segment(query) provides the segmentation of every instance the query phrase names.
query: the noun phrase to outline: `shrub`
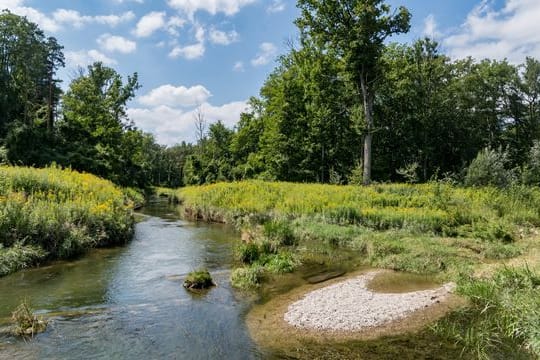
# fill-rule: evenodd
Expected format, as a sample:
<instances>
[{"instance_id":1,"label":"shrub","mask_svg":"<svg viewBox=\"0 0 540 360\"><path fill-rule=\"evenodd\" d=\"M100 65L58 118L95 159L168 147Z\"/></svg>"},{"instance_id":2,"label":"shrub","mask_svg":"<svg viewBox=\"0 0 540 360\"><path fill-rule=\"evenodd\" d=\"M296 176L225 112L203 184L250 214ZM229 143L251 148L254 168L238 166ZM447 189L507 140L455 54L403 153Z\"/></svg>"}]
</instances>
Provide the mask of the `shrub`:
<instances>
[{"instance_id":1,"label":"shrub","mask_svg":"<svg viewBox=\"0 0 540 360\"><path fill-rule=\"evenodd\" d=\"M522 175L523 177L523 183L529 185L533 185L540 186L540 141L536 140L530 150L527 163L526 164Z\"/></svg>"},{"instance_id":2,"label":"shrub","mask_svg":"<svg viewBox=\"0 0 540 360\"><path fill-rule=\"evenodd\" d=\"M242 263L247 264L251 264L255 262L259 259L261 253L259 247L256 243L243 243L238 246L237 250L238 258Z\"/></svg>"},{"instance_id":3,"label":"shrub","mask_svg":"<svg viewBox=\"0 0 540 360\"><path fill-rule=\"evenodd\" d=\"M255 266L238 268L234 270L231 275L231 282L234 287L246 290L255 288L259 286L263 278L264 274L264 269L258 265L253 265Z\"/></svg>"},{"instance_id":4,"label":"shrub","mask_svg":"<svg viewBox=\"0 0 540 360\"><path fill-rule=\"evenodd\" d=\"M479 152L476 158L471 163L467 170L467 173L465 177L465 186L487 186L506 187L515 182L515 175L514 171L506 169L509 163L509 157L506 151L485 148Z\"/></svg>"},{"instance_id":5,"label":"shrub","mask_svg":"<svg viewBox=\"0 0 540 360\"><path fill-rule=\"evenodd\" d=\"M273 220L264 224L263 228L263 232L264 236L270 240L277 241L280 245L289 246L295 245L295 239L293 231L290 226L290 223L286 221Z\"/></svg>"}]
</instances>

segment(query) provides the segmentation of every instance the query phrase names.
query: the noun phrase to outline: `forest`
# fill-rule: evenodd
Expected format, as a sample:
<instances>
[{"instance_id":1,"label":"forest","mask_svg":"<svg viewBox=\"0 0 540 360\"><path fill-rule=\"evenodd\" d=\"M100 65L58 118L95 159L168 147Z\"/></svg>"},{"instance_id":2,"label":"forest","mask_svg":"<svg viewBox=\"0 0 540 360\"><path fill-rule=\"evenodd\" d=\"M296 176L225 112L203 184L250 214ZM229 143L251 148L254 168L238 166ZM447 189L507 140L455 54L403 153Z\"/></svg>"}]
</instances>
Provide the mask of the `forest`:
<instances>
[{"instance_id":1,"label":"forest","mask_svg":"<svg viewBox=\"0 0 540 360\"><path fill-rule=\"evenodd\" d=\"M5 11L0 15L1 42L0 71L0 162L41 167L52 163L101 176L123 186L145 187L152 186L175 187L224 181L251 179L342 184L363 183L364 144L367 137L372 138L371 177L376 182L423 182L442 179L460 183L506 185L516 182L539 184L540 178L540 61L531 57L520 65L491 59L452 59L444 54L437 42L428 38L420 39L411 44L381 43L376 53L377 61L366 78L372 99L372 119L368 124L361 87L346 50L319 38L307 25L299 21L300 39L278 60L279 64L267 78L258 97L251 97L249 110L242 114L234 129L227 128L217 119L207 119L201 111L193 120L193 131L197 133L197 143L189 144L178 138L178 145L167 147L156 143L152 135L139 131L126 115L127 106L141 86L135 72L125 79L112 68L96 63L80 71L63 93L56 72L65 65L62 45L25 18ZM476 158L475 167L468 173L469 166Z\"/></svg>"}]
</instances>

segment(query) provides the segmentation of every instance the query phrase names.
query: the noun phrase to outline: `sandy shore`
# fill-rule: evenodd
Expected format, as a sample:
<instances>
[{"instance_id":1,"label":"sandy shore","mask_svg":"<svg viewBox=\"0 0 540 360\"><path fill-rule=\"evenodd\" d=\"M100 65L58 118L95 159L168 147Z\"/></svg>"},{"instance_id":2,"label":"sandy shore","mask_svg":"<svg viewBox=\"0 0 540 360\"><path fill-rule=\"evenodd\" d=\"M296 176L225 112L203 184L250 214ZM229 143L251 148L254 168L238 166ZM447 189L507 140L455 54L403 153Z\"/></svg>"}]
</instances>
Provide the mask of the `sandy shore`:
<instances>
[{"instance_id":1,"label":"sandy shore","mask_svg":"<svg viewBox=\"0 0 540 360\"><path fill-rule=\"evenodd\" d=\"M435 289L403 293L377 293L368 289L367 285L380 271L373 271L354 278L307 293L303 298L288 306L284 319L287 323L297 328L309 330L338 331L359 331L374 327L377 327L406 318L408 315L444 301L456 286L452 282Z\"/></svg>"}]
</instances>

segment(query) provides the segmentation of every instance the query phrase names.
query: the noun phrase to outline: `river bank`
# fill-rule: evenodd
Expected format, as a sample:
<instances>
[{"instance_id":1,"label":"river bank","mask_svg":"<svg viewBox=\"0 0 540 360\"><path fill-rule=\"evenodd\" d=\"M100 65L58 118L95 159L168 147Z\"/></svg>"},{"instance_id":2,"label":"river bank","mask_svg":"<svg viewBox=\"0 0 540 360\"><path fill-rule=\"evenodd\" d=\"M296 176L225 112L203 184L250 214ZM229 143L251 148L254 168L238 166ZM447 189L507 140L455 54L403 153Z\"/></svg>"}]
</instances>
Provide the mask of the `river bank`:
<instances>
[{"instance_id":1,"label":"river bank","mask_svg":"<svg viewBox=\"0 0 540 360\"><path fill-rule=\"evenodd\" d=\"M441 280L452 280L458 283L457 293L469 301L466 310L456 309L428 329L423 322L422 338L434 338L480 357L516 354L525 358L540 354L534 345L540 341L530 321L531 317L537 321L540 305L525 299L538 292L536 262L529 273L521 269L499 270L506 262L523 258L540 247L537 228L540 224L540 189L519 186L502 190L492 188L462 188L440 183L417 185L391 184L366 187L296 184L247 181L230 184L218 184L181 189L178 196L183 202L185 215L196 220L227 222L243 230L242 244L238 246L237 268L232 275L233 285L245 288L265 287L265 281L274 281L280 275L313 263L331 267L345 263L351 269L365 266L428 275ZM285 311L298 297L277 306L275 323L283 324ZM262 331L263 326L254 326L254 338L271 338L271 332ZM489 306L491 301L501 302L494 312L483 312L482 306ZM484 278L473 275L489 265L494 270ZM510 331L511 324L518 324L519 331ZM308 336L299 342L319 341ZM529 286L512 286L512 280ZM274 318L273 312L269 311L265 317ZM290 334L290 328L280 333Z\"/></svg>"},{"instance_id":2,"label":"river bank","mask_svg":"<svg viewBox=\"0 0 540 360\"><path fill-rule=\"evenodd\" d=\"M92 248L124 244L132 238L134 222L132 212L135 204L132 200L133 190L124 192L110 182L89 174L83 174L72 170L53 167L42 169L0 166L0 238L0 277L19 270L54 260L74 258Z\"/></svg>"}]
</instances>

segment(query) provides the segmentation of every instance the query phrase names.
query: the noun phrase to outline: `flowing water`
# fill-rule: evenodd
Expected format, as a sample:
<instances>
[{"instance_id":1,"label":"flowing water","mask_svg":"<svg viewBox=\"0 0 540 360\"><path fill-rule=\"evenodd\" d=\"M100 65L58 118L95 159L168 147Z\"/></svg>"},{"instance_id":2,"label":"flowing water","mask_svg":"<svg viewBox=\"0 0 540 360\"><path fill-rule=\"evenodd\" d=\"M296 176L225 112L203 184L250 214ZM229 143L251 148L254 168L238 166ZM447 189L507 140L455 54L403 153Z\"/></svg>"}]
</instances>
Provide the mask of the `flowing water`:
<instances>
[{"instance_id":1,"label":"flowing water","mask_svg":"<svg viewBox=\"0 0 540 360\"><path fill-rule=\"evenodd\" d=\"M424 334L392 337L374 341L316 342L306 341L293 348L272 342L263 350L251 340L246 325L246 315L252 306L258 307L274 297L311 282L315 278L325 277L358 267L358 258L349 251L335 253L337 265L329 266L322 263L302 267L298 272L279 276L252 297L231 288L229 278L233 259L232 248L239 234L227 226L190 223L179 219L177 210L163 201L155 201L142 210L142 219L136 226L134 239L126 247L94 250L80 259L23 271L0 279L0 359L199 359L340 358L365 358L370 359L393 358L413 359L421 358L446 359L455 348L449 345L442 347L440 340ZM28 341L13 337L5 330L12 312L25 299L31 307L50 321L47 331ZM382 276L372 284L375 291L397 292L410 291L437 286L430 278L399 274ZM218 286L204 293L196 294L187 291L181 286L186 273L201 267L208 268Z\"/></svg>"},{"instance_id":2,"label":"flowing water","mask_svg":"<svg viewBox=\"0 0 540 360\"><path fill-rule=\"evenodd\" d=\"M231 289L229 281L233 240L239 236L230 228L214 225L198 225L179 220L175 210L162 202L154 202L144 209L145 218L137 224L133 242L122 248L96 250L77 261L56 263L52 265L20 272L0 279L0 323L6 323L12 310L25 298L35 310L51 319L48 330L31 341L20 340L5 334L0 334L0 359L244 359L267 357L250 339L244 323L244 316L250 305L243 295ZM182 287L183 277L190 271L203 266L210 270L218 286L203 294L192 294Z\"/></svg>"}]
</instances>

